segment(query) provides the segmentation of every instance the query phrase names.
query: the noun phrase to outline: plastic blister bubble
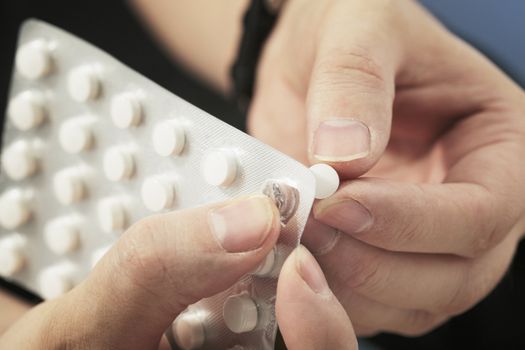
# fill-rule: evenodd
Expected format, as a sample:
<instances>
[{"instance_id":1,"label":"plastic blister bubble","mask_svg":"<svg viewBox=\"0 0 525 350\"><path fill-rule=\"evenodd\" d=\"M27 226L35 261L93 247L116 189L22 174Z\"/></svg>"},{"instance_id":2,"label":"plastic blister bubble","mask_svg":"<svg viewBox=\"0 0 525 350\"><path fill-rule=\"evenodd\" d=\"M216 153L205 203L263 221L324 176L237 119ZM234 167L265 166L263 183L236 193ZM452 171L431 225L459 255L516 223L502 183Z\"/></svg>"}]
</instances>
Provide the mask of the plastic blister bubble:
<instances>
[{"instance_id":1,"label":"plastic blister bubble","mask_svg":"<svg viewBox=\"0 0 525 350\"><path fill-rule=\"evenodd\" d=\"M224 292L196 303L179 316L167 333L174 347L202 349L272 349L277 327L274 309L277 276L284 259L298 244L315 196L315 179L308 168L175 96L98 49L64 31L40 21L32 20L25 23L21 31L9 96L10 106L4 129L0 183L0 274L47 299L59 296L81 282L104 253L110 248L129 225L153 213L182 209L256 193L264 193L274 200L281 213L282 230L278 243L257 269Z\"/></svg>"}]
</instances>

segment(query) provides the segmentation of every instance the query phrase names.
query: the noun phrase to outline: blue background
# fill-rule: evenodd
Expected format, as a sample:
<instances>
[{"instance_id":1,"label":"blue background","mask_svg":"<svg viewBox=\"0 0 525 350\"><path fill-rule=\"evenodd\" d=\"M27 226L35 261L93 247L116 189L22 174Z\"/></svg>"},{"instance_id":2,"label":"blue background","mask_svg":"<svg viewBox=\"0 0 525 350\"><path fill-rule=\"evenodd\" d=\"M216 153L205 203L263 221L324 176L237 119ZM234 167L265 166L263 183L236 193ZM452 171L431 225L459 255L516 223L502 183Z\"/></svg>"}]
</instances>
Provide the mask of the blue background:
<instances>
[{"instance_id":1,"label":"blue background","mask_svg":"<svg viewBox=\"0 0 525 350\"><path fill-rule=\"evenodd\" d=\"M516 81L525 87L525 0L421 0L420 2L436 15L439 19L453 31L477 47L489 56L505 70L514 77Z\"/></svg>"}]
</instances>

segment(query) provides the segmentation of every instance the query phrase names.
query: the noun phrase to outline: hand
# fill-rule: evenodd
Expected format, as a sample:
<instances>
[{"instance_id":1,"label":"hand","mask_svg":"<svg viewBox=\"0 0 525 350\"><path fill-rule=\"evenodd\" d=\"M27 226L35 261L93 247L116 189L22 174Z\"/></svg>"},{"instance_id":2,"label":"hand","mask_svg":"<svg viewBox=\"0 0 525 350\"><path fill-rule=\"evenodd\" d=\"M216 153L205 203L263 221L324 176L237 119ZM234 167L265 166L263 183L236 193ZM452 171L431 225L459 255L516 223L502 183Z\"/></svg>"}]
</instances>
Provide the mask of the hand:
<instances>
[{"instance_id":1,"label":"hand","mask_svg":"<svg viewBox=\"0 0 525 350\"><path fill-rule=\"evenodd\" d=\"M315 203L313 220L305 233L304 244L317 253L330 285L348 312L358 334L370 335L383 330L412 336L424 333L475 305L495 287L506 270L525 229L525 164L522 159L525 146L525 98L523 92L483 56L445 30L414 1L406 0L288 0L260 61L255 97L249 114L249 127L254 136L306 163L329 162L345 181L333 197ZM366 173L367 177L355 179Z\"/></svg>"},{"instance_id":2,"label":"hand","mask_svg":"<svg viewBox=\"0 0 525 350\"><path fill-rule=\"evenodd\" d=\"M24 316L0 339L0 348L19 349L43 348L48 349L149 349L158 348L169 349L169 345L162 335L176 316L190 304L224 290L233 284L243 275L255 269L272 248L278 238L280 226L278 211L268 198L260 195L224 203L149 217L132 226L98 264L86 280L70 292L60 298L42 303ZM288 259L279 282L279 320L283 325L283 332L290 349L356 349L352 327L344 310L329 290L320 268L305 248L301 248Z\"/></svg>"}]
</instances>

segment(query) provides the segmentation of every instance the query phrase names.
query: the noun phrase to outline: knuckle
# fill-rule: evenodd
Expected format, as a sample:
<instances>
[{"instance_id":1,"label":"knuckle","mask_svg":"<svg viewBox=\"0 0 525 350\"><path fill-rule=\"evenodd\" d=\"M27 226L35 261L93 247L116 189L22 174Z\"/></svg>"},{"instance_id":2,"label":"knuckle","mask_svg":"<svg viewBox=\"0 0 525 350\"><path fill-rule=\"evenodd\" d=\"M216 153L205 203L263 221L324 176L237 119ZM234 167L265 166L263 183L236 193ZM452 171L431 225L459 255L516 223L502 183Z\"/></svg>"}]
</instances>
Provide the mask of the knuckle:
<instances>
[{"instance_id":1,"label":"knuckle","mask_svg":"<svg viewBox=\"0 0 525 350\"><path fill-rule=\"evenodd\" d=\"M166 223L158 214L141 220L131 226L118 243L116 251L116 270L126 278L132 286L146 292L154 298L164 299L166 306L174 310L182 310L185 306L194 302L195 298L184 286L185 275L186 271L165 257L180 256L180 249L166 251L167 243L162 241L163 235L161 231L168 232L165 227ZM170 295L166 297L166 289Z\"/></svg>"},{"instance_id":2,"label":"knuckle","mask_svg":"<svg viewBox=\"0 0 525 350\"><path fill-rule=\"evenodd\" d=\"M499 217L497 210L492 204L494 202L489 198L474 200L472 202L466 210L468 215L465 215L466 218L470 218L472 222L467 226L472 228L472 242L470 246L470 251L467 251L467 257L475 258L480 256L500 243L504 237L504 233L505 231L498 227L496 217Z\"/></svg>"},{"instance_id":3,"label":"knuckle","mask_svg":"<svg viewBox=\"0 0 525 350\"><path fill-rule=\"evenodd\" d=\"M344 269L343 283L346 287L355 290L371 292L379 290L383 288L383 280L381 276L382 272L380 268L379 257L359 257L359 261L349 264L349 269Z\"/></svg>"},{"instance_id":4,"label":"knuckle","mask_svg":"<svg viewBox=\"0 0 525 350\"><path fill-rule=\"evenodd\" d=\"M424 236L436 234L436 224L432 216L420 211L419 211L409 215L397 215L391 218L392 222L388 223L386 227L390 227L394 228L393 232L389 232L389 237L384 237L390 241L392 245L391 249L401 251L408 247L412 247L429 238ZM412 203L406 205L415 208L425 208L433 204L430 204L424 201L425 195L425 191L422 187L422 185L414 184L412 188L416 195L410 196ZM433 212L431 209L427 212Z\"/></svg>"},{"instance_id":5,"label":"knuckle","mask_svg":"<svg viewBox=\"0 0 525 350\"><path fill-rule=\"evenodd\" d=\"M156 243L158 234L158 223L156 217L150 217L139 221L133 225L119 243L117 251L117 262L119 270L125 273L130 279L134 283L142 286L153 285L165 279L167 271L166 266L157 247L162 246Z\"/></svg>"},{"instance_id":6,"label":"knuckle","mask_svg":"<svg viewBox=\"0 0 525 350\"><path fill-rule=\"evenodd\" d=\"M318 58L316 63L315 72L318 83L321 87L337 87L341 85L345 87L354 86L358 87L360 91L377 93L378 90L385 90L386 84L384 77L383 67L376 61L366 49L358 47L354 47L349 49L337 48L330 49Z\"/></svg>"},{"instance_id":7,"label":"knuckle","mask_svg":"<svg viewBox=\"0 0 525 350\"><path fill-rule=\"evenodd\" d=\"M372 337L380 333L382 331L379 329L374 327L364 326L357 323L353 322L353 326L355 333L358 337Z\"/></svg>"},{"instance_id":8,"label":"knuckle","mask_svg":"<svg viewBox=\"0 0 525 350\"><path fill-rule=\"evenodd\" d=\"M400 333L406 336L421 336L431 331L437 327L443 320L439 317L426 311L416 310L408 313L407 318L401 325Z\"/></svg>"},{"instance_id":9,"label":"knuckle","mask_svg":"<svg viewBox=\"0 0 525 350\"><path fill-rule=\"evenodd\" d=\"M394 245L400 249L402 249L405 247L413 245L414 243L422 240L422 235L426 232L432 232L432 230L429 230L421 220L422 219L415 216L411 216L404 219L401 224L401 228L398 232L394 232L391 238Z\"/></svg>"},{"instance_id":10,"label":"knuckle","mask_svg":"<svg viewBox=\"0 0 525 350\"><path fill-rule=\"evenodd\" d=\"M478 300L479 296L479 292L477 286L471 280L470 273L464 273L464 277L458 280L462 283L457 283L453 290L453 291L449 298L444 301L441 305L438 305L437 310L439 312L446 315L453 316L461 313L465 311L474 305Z\"/></svg>"}]
</instances>

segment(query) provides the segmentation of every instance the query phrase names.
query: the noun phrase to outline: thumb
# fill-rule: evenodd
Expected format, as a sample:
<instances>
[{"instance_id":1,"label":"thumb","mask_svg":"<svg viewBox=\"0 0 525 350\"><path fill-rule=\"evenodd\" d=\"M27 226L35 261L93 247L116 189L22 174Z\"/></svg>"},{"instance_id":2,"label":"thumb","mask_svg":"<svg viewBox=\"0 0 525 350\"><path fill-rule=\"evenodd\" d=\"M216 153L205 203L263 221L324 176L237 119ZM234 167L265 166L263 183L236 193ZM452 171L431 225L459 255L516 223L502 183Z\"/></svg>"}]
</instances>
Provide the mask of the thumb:
<instances>
[{"instance_id":1,"label":"thumb","mask_svg":"<svg viewBox=\"0 0 525 350\"><path fill-rule=\"evenodd\" d=\"M95 268L86 281L64 297L69 300L68 307L75 311L74 321L67 319L74 329L83 329L80 338L88 338L89 344L100 343L102 348L123 349L139 349L156 348L162 335L176 316L192 303L225 290L247 273L254 270L272 248L278 237L280 227L279 214L271 200L264 196L258 195L203 207L153 216L140 221L131 227Z\"/></svg>"},{"instance_id":2,"label":"thumb","mask_svg":"<svg viewBox=\"0 0 525 350\"><path fill-rule=\"evenodd\" d=\"M321 269L311 254L301 245L287 259L281 271L278 283L276 306L277 318L282 335L288 349L295 350L313 350L317 349L348 350L357 349L357 341L350 321L344 309L330 290Z\"/></svg>"},{"instance_id":3,"label":"thumb","mask_svg":"<svg viewBox=\"0 0 525 350\"><path fill-rule=\"evenodd\" d=\"M398 59L391 33L384 33L386 26L382 24L373 24L386 19L380 18L385 11L371 11L374 2L356 5L364 8L354 8L351 22L347 17L345 21L330 20L323 30L314 63L308 90L307 105L309 140L309 156L312 163L324 162L329 163L337 170L341 177L354 178L366 173L377 162L384 151L389 139L392 117L392 109L395 90L394 78ZM348 9L335 17L348 16Z\"/></svg>"}]
</instances>

